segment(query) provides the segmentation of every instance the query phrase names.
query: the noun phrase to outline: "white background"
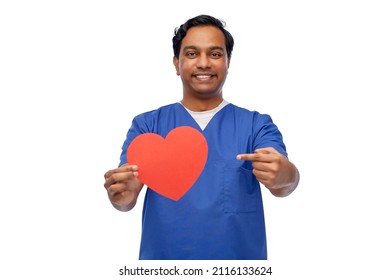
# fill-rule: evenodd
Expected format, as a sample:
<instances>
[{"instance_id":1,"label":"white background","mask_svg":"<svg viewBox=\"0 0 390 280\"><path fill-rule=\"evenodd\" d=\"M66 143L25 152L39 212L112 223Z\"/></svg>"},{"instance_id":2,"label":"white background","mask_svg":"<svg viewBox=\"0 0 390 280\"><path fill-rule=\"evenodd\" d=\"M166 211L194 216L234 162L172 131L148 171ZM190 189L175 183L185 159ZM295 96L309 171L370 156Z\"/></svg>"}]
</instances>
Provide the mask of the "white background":
<instances>
[{"instance_id":1,"label":"white background","mask_svg":"<svg viewBox=\"0 0 390 280\"><path fill-rule=\"evenodd\" d=\"M181 82L173 67L171 41L174 29L189 18L203 13L224 19L236 42L224 93L225 98L234 104L271 115L283 134L290 158L301 170L301 183L295 193L286 198L276 198L263 191L268 235L269 262L181 262L182 268L237 264L272 265L274 273L269 279L352 279L359 276L368 279L388 279L389 241L389 123L388 101L390 90L390 10L386 1L302 1L103 1L0 1L0 118L1 126L0 165L1 178L0 209L0 279L129 279L118 275L119 268L146 265L138 260L142 200L132 212L120 213L110 205L103 186L105 172L117 166L122 144L133 117L137 114L181 99ZM157 262L149 265L170 267L171 263Z\"/></svg>"}]
</instances>

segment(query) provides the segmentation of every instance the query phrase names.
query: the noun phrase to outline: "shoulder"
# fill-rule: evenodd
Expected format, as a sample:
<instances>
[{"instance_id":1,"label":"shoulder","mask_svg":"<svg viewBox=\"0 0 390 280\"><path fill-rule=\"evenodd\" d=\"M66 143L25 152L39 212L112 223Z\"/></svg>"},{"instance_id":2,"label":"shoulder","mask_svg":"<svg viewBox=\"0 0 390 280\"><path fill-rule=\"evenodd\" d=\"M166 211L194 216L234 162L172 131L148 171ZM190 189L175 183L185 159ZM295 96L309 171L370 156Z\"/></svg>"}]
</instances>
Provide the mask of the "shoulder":
<instances>
[{"instance_id":1,"label":"shoulder","mask_svg":"<svg viewBox=\"0 0 390 280\"><path fill-rule=\"evenodd\" d=\"M166 105L159 107L159 108L144 112L137 115L134 118L135 121L146 120L155 118L170 111L172 111L176 110L178 106L182 106L178 103L174 103Z\"/></svg>"},{"instance_id":2,"label":"shoulder","mask_svg":"<svg viewBox=\"0 0 390 280\"><path fill-rule=\"evenodd\" d=\"M260 112L256 110L252 110L242 107L236 105L231 103L228 104L228 105L231 111L232 110L237 117L246 118L244 119L250 120L254 122L261 122L265 123L270 122L272 123L272 119L270 115L265 113L260 113Z\"/></svg>"},{"instance_id":3,"label":"shoulder","mask_svg":"<svg viewBox=\"0 0 390 280\"><path fill-rule=\"evenodd\" d=\"M165 105L153 110L147 111L137 115L133 119L132 124L129 130L135 130L141 133L149 133L147 132L157 133L159 127L162 123L166 123L166 121L170 119L176 112L180 111L181 103L173 103L171 104Z\"/></svg>"},{"instance_id":4,"label":"shoulder","mask_svg":"<svg viewBox=\"0 0 390 280\"><path fill-rule=\"evenodd\" d=\"M281 153L287 156L286 148L284 144L282 134L277 126L273 121L270 115L258 112L254 110L250 110L231 104L231 108L234 112L235 118L237 123L245 124L248 129L250 129L253 140L253 145L255 148L273 147Z\"/></svg>"},{"instance_id":5,"label":"shoulder","mask_svg":"<svg viewBox=\"0 0 390 280\"><path fill-rule=\"evenodd\" d=\"M173 103L171 104L165 105L155 109L138 114L135 118L141 117L144 116L159 114L159 113L171 110L176 110L174 109L178 106L182 106L178 103Z\"/></svg>"}]
</instances>

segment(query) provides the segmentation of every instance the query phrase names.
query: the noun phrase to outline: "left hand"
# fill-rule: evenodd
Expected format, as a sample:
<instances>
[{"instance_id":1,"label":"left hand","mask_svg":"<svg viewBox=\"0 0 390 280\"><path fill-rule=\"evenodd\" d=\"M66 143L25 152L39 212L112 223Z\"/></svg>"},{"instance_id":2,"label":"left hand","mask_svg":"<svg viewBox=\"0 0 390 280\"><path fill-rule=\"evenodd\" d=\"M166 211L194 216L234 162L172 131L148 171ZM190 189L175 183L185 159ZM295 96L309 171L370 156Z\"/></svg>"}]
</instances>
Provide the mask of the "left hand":
<instances>
[{"instance_id":1,"label":"left hand","mask_svg":"<svg viewBox=\"0 0 390 280\"><path fill-rule=\"evenodd\" d=\"M275 195L280 196L286 196L294 190L297 184L297 168L290 162L286 156L280 153L270 146L269 148L256 149L253 154L241 154L237 155L237 160L247 160L252 161L253 173L257 179Z\"/></svg>"}]
</instances>

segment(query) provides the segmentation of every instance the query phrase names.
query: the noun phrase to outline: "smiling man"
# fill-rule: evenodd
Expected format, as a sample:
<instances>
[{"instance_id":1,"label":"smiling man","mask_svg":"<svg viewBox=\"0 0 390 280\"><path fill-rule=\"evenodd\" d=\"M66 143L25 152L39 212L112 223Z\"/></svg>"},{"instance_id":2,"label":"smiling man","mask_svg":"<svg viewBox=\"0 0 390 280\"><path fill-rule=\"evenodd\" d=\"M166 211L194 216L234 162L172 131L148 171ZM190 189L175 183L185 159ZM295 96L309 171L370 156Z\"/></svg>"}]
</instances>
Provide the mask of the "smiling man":
<instances>
[{"instance_id":1,"label":"smiling man","mask_svg":"<svg viewBox=\"0 0 390 280\"><path fill-rule=\"evenodd\" d=\"M225 45L225 39L224 35L218 27L205 25L207 26L201 26L193 27L188 30L186 35L181 42L180 52L175 54L173 61L176 69L177 75L180 75L183 83L183 97L182 104L188 109L194 111L204 111L216 108L223 101L222 92L223 86L227 76L230 60L227 53Z\"/></svg>"},{"instance_id":2,"label":"smiling man","mask_svg":"<svg viewBox=\"0 0 390 280\"><path fill-rule=\"evenodd\" d=\"M201 15L191 19L176 29L173 39L174 58L173 63L183 85L183 96L181 102L164 106L150 112L143 113L135 117L123 145L119 167L106 172L104 185L113 206L122 211L129 211L134 207L143 184L138 178L138 166L127 164L126 151L131 142L139 135L145 133L155 133L164 137L176 127L187 126L197 129L207 139L209 154L203 171L191 189L179 201L174 201L159 194L148 188L145 196L142 220L142 234L139 258L145 259L267 259L267 252L265 223L260 183L274 195L281 197L286 196L294 191L299 181L299 173L294 164L289 161L281 133L268 115L238 107L224 100L222 91L227 76L234 43L233 37L224 27L223 22L211 16Z\"/></svg>"}]
</instances>

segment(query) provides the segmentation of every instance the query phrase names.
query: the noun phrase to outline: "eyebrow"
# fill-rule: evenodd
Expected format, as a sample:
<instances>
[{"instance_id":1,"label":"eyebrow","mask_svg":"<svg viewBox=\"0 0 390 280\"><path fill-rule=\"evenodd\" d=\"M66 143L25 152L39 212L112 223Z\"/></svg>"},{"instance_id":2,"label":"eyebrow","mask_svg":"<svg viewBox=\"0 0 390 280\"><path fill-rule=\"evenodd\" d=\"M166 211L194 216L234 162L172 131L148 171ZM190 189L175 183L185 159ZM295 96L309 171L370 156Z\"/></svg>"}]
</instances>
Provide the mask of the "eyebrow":
<instances>
[{"instance_id":1,"label":"eyebrow","mask_svg":"<svg viewBox=\"0 0 390 280\"><path fill-rule=\"evenodd\" d=\"M188 45L190 46L185 46L183 49L183 51L190 50L188 49L193 49L197 50L199 48L194 45ZM213 46L208 49L212 51L215 50L219 50L224 52L225 51L224 48L223 48L219 46Z\"/></svg>"}]
</instances>

